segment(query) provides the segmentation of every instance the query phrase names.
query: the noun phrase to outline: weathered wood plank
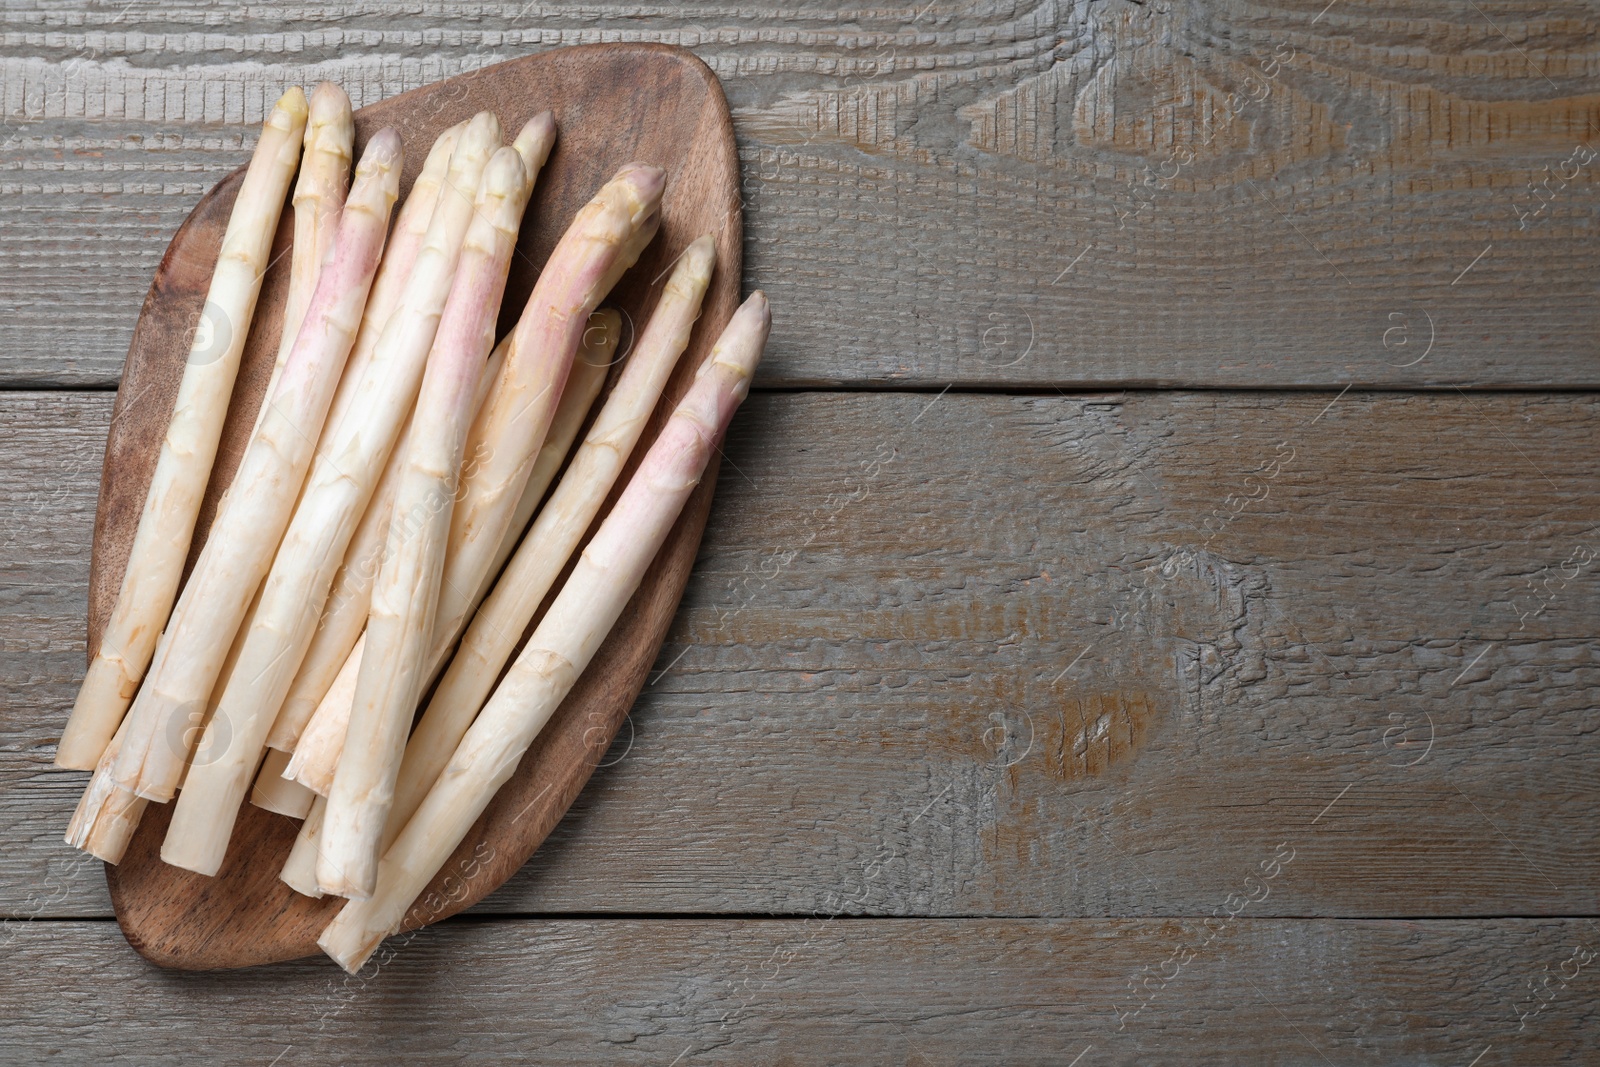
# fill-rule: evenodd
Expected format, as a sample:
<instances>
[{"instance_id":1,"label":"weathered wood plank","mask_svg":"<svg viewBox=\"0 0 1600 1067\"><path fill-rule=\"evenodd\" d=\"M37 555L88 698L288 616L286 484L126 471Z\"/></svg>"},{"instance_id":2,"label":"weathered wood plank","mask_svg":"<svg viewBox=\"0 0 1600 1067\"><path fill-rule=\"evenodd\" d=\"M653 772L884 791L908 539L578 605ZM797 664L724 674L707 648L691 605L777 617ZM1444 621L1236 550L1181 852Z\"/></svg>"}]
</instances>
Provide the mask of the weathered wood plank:
<instances>
[{"instance_id":1,"label":"weathered wood plank","mask_svg":"<svg viewBox=\"0 0 1600 1067\"><path fill-rule=\"evenodd\" d=\"M0 384L106 385L115 381L143 293L166 241L203 190L246 158L253 127L283 84L334 77L359 104L532 50L598 40L649 39L689 46L718 72L734 106L746 175L746 288L765 287L776 305L774 344L761 372L767 384L1356 385L1598 385L1595 223L1600 142L1600 20L1592 4L1364 5L1130 2L944 3L887 8L591 4L579 9L507 1L470 7L345 3L261 13L238 4L10 8L3 14L0 253L8 310Z\"/></svg>"},{"instance_id":2,"label":"weathered wood plank","mask_svg":"<svg viewBox=\"0 0 1600 1067\"><path fill-rule=\"evenodd\" d=\"M1600 434L1597 396L1164 394L1038 396L757 394L738 418L700 559L654 678L608 761L545 848L483 908L506 912L644 911L1056 916L1210 914L1280 842L1297 851L1293 871L1251 914L1374 916L1592 914L1600 909L1600 754L1591 742L1600 683L1600 525L1591 467ZM82 669L84 585L96 471L109 395L0 394L0 496L11 546L4 559L5 715L0 727L0 903L6 915L105 915L93 869L72 873L59 838L83 776L49 769L52 745ZM71 888L42 903L40 887L53 872Z\"/></svg>"},{"instance_id":3,"label":"weathered wood plank","mask_svg":"<svg viewBox=\"0 0 1600 1067\"><path fill-rule=\"evenodd\" d=\"M0 857L0 883L5 915L111 914L101 864L71 854L62 839L84 777L64 775L52 767L54 748L85 666L87 576L102 454L109 425L112 396L0 393L0 450L5 488L0 494L0 735L0 804L18 820L5 828Z\"/></svg>"},{"instance_id":4,"label":"weathered wood plank","mask_svg":"<svg viewBox=\"0 0 1600 1067\"><path fill-rule=\"evenodd\" d=\"M348 979L324 959L205 975L157 971L133 955L110 923L0 924L14 975L0 1048L7 1062L391 1063L396 1062L618 1064L1076 1064L1291 1065L1354 1064L1582 1064L1596 1034L1596 930L1586 921L1336 921L1238 919L1217 934L1194 922L1164 920L452 921L400 940L359 978Z\"/></svg>"}]
</instances>

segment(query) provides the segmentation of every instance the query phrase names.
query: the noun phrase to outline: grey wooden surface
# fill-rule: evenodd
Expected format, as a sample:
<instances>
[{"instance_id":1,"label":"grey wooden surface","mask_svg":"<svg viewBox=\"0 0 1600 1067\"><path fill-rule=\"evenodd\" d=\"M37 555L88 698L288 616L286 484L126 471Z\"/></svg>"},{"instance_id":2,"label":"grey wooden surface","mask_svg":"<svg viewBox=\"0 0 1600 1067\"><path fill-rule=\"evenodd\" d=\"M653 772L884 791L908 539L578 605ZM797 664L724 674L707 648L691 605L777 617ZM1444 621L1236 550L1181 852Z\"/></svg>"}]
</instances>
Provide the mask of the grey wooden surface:
<instances>
[{"instance_id":1,"label":"grey wooden surface","mask_svg":"<svg viewBox=\"0 0 1600 1067\"><path fill-rule=\"evenodd\" d=\"M1596 160L1560 177L1579 141L1600 149L1600 11L1591 3L943 3L904 6L8 4L0 46L0 943L0 1061L305 1063L382 1061L727 1063L1584 1063L1593 1057L1600 772L1595 735L1600 508L1596 502ZM100 458L121 360L155 261L201 192L247 158L256 123L281 86L336 77L359 104L540 47L629 38L685 44L718 71L733 106L746 173L746 283L773 296L776 326L758 390L736 422L705 544L657 672L603 768L542 852L471 915L410 939L372 975L348 983L324 960L229 975L166 975L139 961L115 931L101 873L59 843L83 777L49 767L83 661L85 583Z\"/></svg>"},{"instance_id":2,"label":"grey wooden surface","mask_svg":"<svg viewBox=\"0 0 1600 1067\"><path fill-rule=\"evenodd\" d=\"M456 921L415 935L353 979L310 960L233 973L164 973L139 963L109 923L33 923L16 930L6 952L11 965L32 975L8 1005L8 1041L63 1062L149 1064L193 1062L392 1064L396 1062L618 1064L1099 1064L1225 1067L1246 1063L1383 1065L1587 1062L1597 1026L1594 963L1579 964L1596 947L1592 923L1510 919L1491 928L1457 921L1290 921L1240 918L1214 933L1194 921L1110 920L542 920Z\"/></svg>"},{"instance_id":3,"label":"grey wooden surface","mask_svg":"<svg viewBox=\"0 0 1600 1067\"><path fill-rule=\"evenodd\" d=\"M9 292L0 383L112 385L143 294L166 241L202 191L241 162L263 112L284 85L336 77L359 104L538 48L605 40L658 40L690 47L722 77L738 125L747 203L746 279L784 308L761 380L769 384L1159 384L1193 386L1596 385L1594 269L1597 161L1561 165L1600 122L1600 20L1592 3L1379 4L1132 0L839 5L292 3L105 2L7 5L3 50L0 271Z\"/></svg>"},{"instance_id":4,"label":"grey wooden surface","mask_svg":"<svg viewBox=\"0 0 1600 1067\"><path fill-rule=\"evenodd\" d=\"M1277 841L1307 842L1295 884L1264 904L1272 915L1590 914L1600 910L1600 844L1591 827L1600 796L1600 758L1591 742L1600 671L1593 633L1600 606L1591 566L1564 583L1560 565L1575 546L1596 545L1591 465L1600 437L1594 396L1348 394L1329 409L1327 396L1204 393L1050 396L770 393L751 398L725 448L729 462L685 603L631 724L552 843L483 908L508 912L810 912L831 892L858 897L862 867L884 868L855 910L873 914L1055 916L1206 914ZM5 568L8 647L0 800L20 841L0 856L0 903L13 909L68 857L57 839L83 775L50 769L53 741L82 671L84 588L108 393L0 394L0 420L19 459L0 476L15 562ZM1224 503L1266 458L1291 456L1257 502L1236 512ZM87 865L68 913L105 914L98 870ZM1548 591L1527 581L1549 566Z\"/></svg>"}]
</instances>

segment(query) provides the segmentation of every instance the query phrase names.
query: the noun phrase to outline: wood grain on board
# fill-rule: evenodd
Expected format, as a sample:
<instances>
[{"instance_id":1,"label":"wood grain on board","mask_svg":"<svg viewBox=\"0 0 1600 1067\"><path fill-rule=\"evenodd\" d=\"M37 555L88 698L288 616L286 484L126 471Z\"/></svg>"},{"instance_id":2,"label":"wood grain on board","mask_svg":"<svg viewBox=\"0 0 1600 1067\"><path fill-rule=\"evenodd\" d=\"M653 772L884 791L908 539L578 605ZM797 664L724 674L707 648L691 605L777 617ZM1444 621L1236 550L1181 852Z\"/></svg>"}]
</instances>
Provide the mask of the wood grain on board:
<instances>
[{"instance_id":1,"label":"wood grain on board","mask_svg":"<svg viewBox=\"0 0 1600 1067\"><path fill-rule=\"evenodd\" d=\"M632 160L663 166L669 175L657 237L607 300L634 323L645 323L675 258L700 234L717 234L718 267L690 342L619 487L685 391L739 302L737 163L726 106L711 72L686 52L655 45L599 45L548 53L452 78L356 111L356 148L385 125L402 129L408 149L401 194L421 170L426 147L445 129L484 109L496 112L509 131L547 108L555 113L559 143L539 178L507 280L501 333L514 327L541 268L574 215L615 172ZM449 899L425 891L407 924L435 921L477 901L522 865L577 795L645 681L688 576L716 481L715 465L700 481L633 599L577 686L458 850L466 856L490 854ZM162 863L159 853L171 806L149 808L119 865L107 868L112 900L129 941L154 962L193 969L240 966L309 954L339 902L298 896L277 877L295 836L288 820L247 804L241 808L224 862L214 878ZM173 239L144 305L114 409L96 518L87 611L91 651L115 601L184 366L184 358L242 173L237 172L206 197ZM190 557L198 554L216 507L241 457L276 353L290 260L282 256L264 281ZM286 244L293 221L286 211L278 237Z\"/></svg>"},{"instance_id":2,"label":"wood grain on board","mask_svg":"<svg viewBox=\"0 0 1600 1067\"><path fill-rule=\"evenodd\" d=\"M0 94L0 276L6 279L4 384L114 385L143 294L169 237L202 193L245 160L262 116L284 85L334 77L363 105L458 73L564 44L648 39L690 47L719 75L735 112L747 223L746 288L765 287L778 311L761 383L886 385L1471 386L1595 386L1600 169L1600 19L1591 3L1347 4L1183 0L935 3L895 7L639 4L289 5L264 20L254 9L186 0L158 7L7 8Z\"/></svg>"},{"instance_id":3,"label":"wood grain on board","mask_svg":"<svg viewBox=\"0 0 1600 1067\"><path fill-rule=\"evenodd\" d=\"M1581 920L1413 921L1260 920L1241 916L1221 927L1171 920L559 920L451 921L410 936L353 979L322 959L226 973L182 974L142 966L107 923L0 923L10 965L32 980L15 984L0 1054L14 1061L166 1063L191 1060L200 1040L209 1062L386 1064L404 1062L615 1064L886 1064L1232 1065L1584 1064L1597 1026L1595 925Z\"/></svg>"},{"instance_id":4,"label":"wood grain on board","mask_svg":"<svg viewBox=\"0 0 1600 1067\"><path fill-rule=\"evenodd\" d=\"M515 913L606 912L945 915L1208 915L1278 843L1299 849L1295 877L1260 906L1262 914L1362 917L1596 913L1600 850L1592 816L1600 797L1592 710L1600 693L1600 563L1591 467L1600 428L1594 396L1350 394L1114 394L1086 397L907 394L760 394L746 403L726 444L728 459L688 591L641 698L589 786L534 859L479 909ZM15 461L0 470L6 520L4 716L0 723L0 905L8 915L105 915L96 864L77 869L59 838L84 776L50 768L53 746L82 670L84 594L97 463L112 405L103 394L0 394L0 425Z\"/></svg>"}]
</instances>

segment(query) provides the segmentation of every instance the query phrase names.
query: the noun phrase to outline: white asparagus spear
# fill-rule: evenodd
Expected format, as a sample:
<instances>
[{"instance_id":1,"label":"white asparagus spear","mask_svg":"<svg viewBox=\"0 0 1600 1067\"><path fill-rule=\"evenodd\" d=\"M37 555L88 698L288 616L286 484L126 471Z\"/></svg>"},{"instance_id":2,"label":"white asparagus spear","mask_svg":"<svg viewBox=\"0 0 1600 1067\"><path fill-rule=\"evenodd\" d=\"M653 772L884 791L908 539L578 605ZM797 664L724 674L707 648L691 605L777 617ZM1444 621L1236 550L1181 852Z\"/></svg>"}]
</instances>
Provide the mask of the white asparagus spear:
<instances>
[{"instance_id":1,"label":"white asparagus spear","mask_svg":"<svg viewBox=\"0 0 1600 1067\"><path fill-rule=\"evenodd\" d=\"M580 676L633 595L702 474L735 409L746 394L770 324L766 297L758 291L736 312L684 398L661 431L512 668L468 732L430 792L382 860L376 889L369 899L348 902L317 941L326 953L352 974L365 962L382 938L399 927L414 901L457 847Z\"/></svg>"},{"instance_id":2,"label":"white asparagus spear","mask_svg":"<svg viewBox=\"0 0 1600 1067\"><path fill-rule=\"evenodd\" d=\"M122 725L106 747L86 789L80 798L65 837L66 843L87 852L108 863L119 863L148 802L130 791L117 788L110 772L126 728Z\"/></svg>"},{"instance_id":3,"label":"white asparagus spear","mask_svg":"<svg viewBox=\"0 0 1600 1067\"><path fill-rule=\"evenodd\" d=\"M525 489L535 459L547 434L590 314L655 235L666 174L658 167L631 163L620 170L578 214L550 256L519 319L501 375L469 434L466 453L482 459L464 486L451 520L450 545L430 648L426 652L426 676L431 678L461 631Z\"/></svg>"},{"instance_id":4,"label":"white asparagus spear","mask_svg":"<svg viewBox=\"0 0 1600 1067\"><path fill-rule=\"evenodd\" d=\"M329 784L347 722L360 656L358 645L369 612L371 588L381 567L393 500L409 445L410 417L405 428L395 445L333 583L315 635L268 739L269 746L301 755L301 744L319 718L337 716L337 723L323 721L318 740L306 750L314 754L336 732L335 746L326 765L326 780ZM474 403L477 411L502 362L510 338L497 345L486 364ZM318 788L292 764L289 775L324 796L327 786ZM340 696L333 696L333 688L348 674L349 684ZM318 716L324 704L330 705L330 710Z\"/></svg>"},{"instance_id":5,"label":"white asparagus spear","mask_svg":"<svg viewBox=\"0 0 1600 1067\"><path fill-rule=\"evenodd\" d=\"M496 556L473 600L474 606L487 594L489 586L512 552L575 439L583 421L604 383L610 358L598 365L585 361L590 350L589 337L610 323L609 319L599 323L592 316L545 441L530 473L528 483ZM531 134L535 119L513 143L531 173L536 173L548 157L549 147ZM497 367L490 384L498 383L499 371ZM609 348L614 352L618 340L612 339Z\"/></svg>"},{"instance_id":6,"label":"white asparagus spear","mask_svg":"<svg viewBox=\"0 0 1600 1067\"><path fill-rule=\"evenodd\" d=\"M555 141L556 127L553 115L550 111L545 111L528 120L518 133L512 144L522 161L531 186L536 185L539 175L547 161Z\"/></svg>"},{"instance_id":7,"label":"white asparagus spear","mask_svg":"<svg viewBox=\"0 0 1600 1067\"><path fill-rule=\"evenodd\" d=\"M559 470L603 381L620 334L620 314L610 309L602 309L591 315L588 330L551 428L524 495L536 507ZM328 794L343 746L365 641L358 640L300 736L286 774L321 796ZM496 358L506 349L504 341L487 365L474 410L481 407L488 384L488 376L498 369Z\"/></svg>"},{"instance_id":8,"label":"white asparagus spear","mask_svg":"<svg viewBox=\"0 0 1600 1067\"><path fill-rule=\"evenodd\" d=\"M115 604L57 749L56 765L81 771L94 768L134 697L171 610L214 457L283 203L298 160L308 105L301 90L293 87L281 97L269 114L233 208L197 330Z\"/></svg>"},{"instance_id":9,"label":"white asparagus spear","mask_svg":"<svg viewBox=\"0 0 1600 1067\"><path fill-rule=\"evenodd\" d=\"M128 721L126 716L105 748L77 805L65 837L66 843L113 864L119 862L148 802L132 792L115 785L114 764L128 727ZM165 642L164 634L157 644L156 655L160 654Z\"/></svg>"},{"instance_id":10,"label":"white asparagus spear","mask_svg":"<svg viewBox=\"0 0 1600 1067\"><path fill-rule=\"evenodd\" d=\"M274 749L267 749L251 795L251 803L255 806L296 819L304 819L317 795L299 783L283 777L290 755Z\"/></svg>"},{"instance_id":11,"label":"white asparagus spear","mask_svg":"<svg viewBox=\"0 0 1600 1067\"><path fill-rule=\"evenodd\" d=\"M319 889L347 897L369 894L376 876L377 850L407 732L421 685L421 662L432 627L452 510L477 386L490 350L511 256L530 189L521 157L513 148L501 148L485 169L456 275L437 330L420 391L404 470L394 502L385 562L374 588L367 629L367 646L359 671L347 737L330 792L317 868Z\"/></svg>"},{"instance_id":12,"label":"white asparagus spear","mask_svg":"<svg viewBox=\"0 0 1600 1067\"><path fill-rule=\"evenodd\" d=\"M536 187L538 178L554 144L556 133L555 123L551 112L545 111L529 120L519 132L512 145L522 160L531 187ZM491 386L497 382L504 355L510 344L511 335L507 335L496 346L491 356L494 371L485 386ZM483 400L481 395L474 416L480 411Z\"/></svg>"},{"instance_id":13,"label":"white asparagus spear","mask_svg":"<svg viewBox=\"0 0 1600 1067\"><path fill-rule=\"evenodd\" d=\"M362 399L319 450L263 587L260 604L235 671L227 681L220 704L229 722L232 742L219 758L193 769L176 806L161 854L166 862L205 874L214 874L222 862L238 810L260 759L267 735L313 635L334 574L416 394L474 210L473 202L456 191L477 186L490 156L501 143L501 128L493 113L482 112L460 134L441 195L402 296L366 366L357 393Z\"/></svg>"},{"instance_id":14,"label":"white asparagus spear","mask_svg":"<svg viewBox=\"0 0 1600 1067\"><path fill-rule=\"evenodd\" d=\"M474 617L408 743L382 845L393 842L448 760L483 704L526 629L603 504L639 438L680 355L686 349L715 263L715 246L709 234L695 241L679 260L626 367L548 504L543 508L506 569Z\"/></svg>"},{"instance_id":15,"label":"white asparagus spear","mask_svg":"<svg viewBox=\"0 0 1600 1067\"><path fill-rule=\"evenodd\" d=\"M392 495L395 470L403 455L406 430L402 430L335 578L315 634L269 734L268 746L290 753L349 651L349 643L365 624L368 602L355 588L356 576L369 583L377 568L376 558L366 546L381 545ZM369 360L408 281L429 226L459 136L468 124L464 120L437 138L399 214L370 293L358 336L329 413L323 436L331 439L354 403ZM370 571L364 568L371 555Z\"/></svg>"},{"instance_id":16,"label":"white asparagus spear","mask_svg":"<svg viewBox=\"0 0 1600 1067\"><path fill-rule=\"evenodd\" d=\"M299 492L341 370L349 352L381 250L397 188L401 157L399 137L392 129L377 133L366 147L342 216L333 259L322 272L305 320L259 433L250 441L204 547L168 625L169 638L129 713L132 720L114 769L118 784L151 799L170 800L190 754L180 735L189 710L206 703L249 604L265 574Z\"/></svg>"},{"instance_id":17,"label":"white asparagus spear","mask_svg":"<svg viewBox=\"0 0 1600 1067\"><path fill-rule=\"evenodd\" d=\"M330 441L349 411L362 400L360 390L369 363L390 318L402 298L428 230L460 135L467 125L465 121L444 131L434 142L415 183L396 213L394 225L369 293L361 325L324 425L323 438Z\"/></svg>"},{"instance_id":18,"label":"white asparagus spear","mask_svg":"<svg viewBox=\"0 0 1600 1067\"><path fill-rule=\"evenodd\" d=\"M325 816L327 801L324 796L317 796L297 835L288 857L279 875L280 879L297 892L308 897L319 898L323 896L316 883L316 866L321 827Z\"/></svg>"},{"instance_id":19,"label":"white asparagus spear","mask_svg":"<svg viewBox=\"0 0 1600 1067\"><path fill-rule=\"evenodd\" d=\"M304 135L304 148L293 196L294 230L289 286L284 307L279 349L254 427L258 428L302 321L319 272L332 250L340 213L347 193L353 154L354 125L349 97L333 82L323 82L312 92Z\"/></svg>"}]
</instances>

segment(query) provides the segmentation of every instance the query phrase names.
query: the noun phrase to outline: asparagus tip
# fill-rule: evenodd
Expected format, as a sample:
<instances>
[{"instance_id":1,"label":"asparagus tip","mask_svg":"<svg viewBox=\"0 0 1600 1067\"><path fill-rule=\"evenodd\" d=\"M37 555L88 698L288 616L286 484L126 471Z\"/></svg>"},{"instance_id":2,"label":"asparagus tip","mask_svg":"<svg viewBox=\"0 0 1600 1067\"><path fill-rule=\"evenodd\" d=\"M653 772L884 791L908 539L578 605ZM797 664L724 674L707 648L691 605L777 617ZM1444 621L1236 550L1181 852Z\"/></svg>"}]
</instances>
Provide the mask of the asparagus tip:
<instances>
[{"instance_id":1,"label":"asparagus tip","mask_svg":"<svg viewBox=\"0 0 1600 1067\"><path fill-rule=\"evenodd\" d=\"M556 124L552 113L547 110L528 120L524 125L513 142L513 146L523 159L524 166L530 178L536 177L538 172L546 162L553 147L556 136Z\"/></svg>"},{"instance_id":2,"label":"asparagus tip","mask_svg":"<svg viewBox=\"0 0 1600 1067\"><path fill-rule=\"evenodd\" d=\"M531 140L548 141L553 141L556 135L557 128L553 113L548 109L531 118L525 123L518 135L518 141L525 137Z\"/></svg>"},{"instance_id":3,"label":"asparagus tip","mask_svg":"<svg viewBox=\"0 0 1600 1067\"><path fill-rule=\"evenodd\" d=\"M503 132L498 117L491 111L481 111L474 115L467 125L467 130L462 132L464 137L473 131L477 132L478 136L486 138L493 144L497 145L503 142Z\"/></svg>"},{"instance_id":4,"label":"asparagus tip","mask_svg":"<svg viewBox=\"0 0 1600 1067\"><path fill-rule=\"evenodd\" d=\"M757 309L763 320L770 323L770 305L767 297L763 290L758 289L751 293L743 306Z\"/></svg>"},{"instance_id":5,"label":"asparagus tip","mask_svg":"<svg viewBox=\"0 0 1600 1067\"><path fill-rule=\"evenodd\" d=\"M392 127L386 127L374 134L367 144L362 155L362 165L388 167L397 166L401 159L401 142L398 132Z\"/></svg>"},{"instance_id":6,"label":"asparagus tip","mask_svg":"<svg viewBox=\"0 0 1600 1067\"><path fill-rule=\"evenodd\" d=\"M324 121L350 111L351 104L347 94L339 85L330 81L323 81L316 86L310 98L309 108Z\"/></svg>"},{"instance_id":7,"label":"asparagus tip","mask_svg":"<svg viewBox=\"0 0 1600 1067\"><path fill-rule=\"evenodd\" d=\"M342 165L334 164L339 179L347 178L352 149L354 126L350 101L342 89L330 82L323 82L316 87L310 99L309 111L303 136L304 150L309 157L312 153L326 153L343 160ZM295 202L298 208L303 198L328 194L316 188L319 183L325 185L329 180L325 167L303 164L296 187Z\"/></svg>"},{"instance_id":8,"label":"asparagus tip","mask_svg":"<svg viewBox=\"0 0 1600 1067\"><path fill-rule=\"evenodd\" d=\"M689 269L696 276L708 275L714 267L716 256L715 241L712 233L707 233L702 235L689 245L682 257Z\"/></svg>"},{"instance_id":9,"label":"asparagus tip","mask_svg":"<svg viewBox=\"0 0 1600 1067\"><path fill-rule=\"evenodd\" d=\"M425 160L422 173L418 178L419 182L428 182L437 187L443 175L466 123L462 121L441 132L435 139Z\"/></svg>"},{"instance_id":10,"label":"asparagus tip","mask_svg":"<svg viewBox=\"0 0 1600 1067\"><path fill-rule=\"evenodd\" d=\"M622 167L612 179L612 183L622 183L631 188L637 206L632 215L634 226L642 226L647 217L657 211L666 181L666 173L663 168L640 162L633 162Z\"/></svg>"},{"instance_id":11,"label":"asparagus tip","mask_svg":"<svg viewBox=\"0 0 1600 1067\"><path fill-rule=\"evenodd\" d=\"M510 197L528 180L522 157L513 147L503 146L495 151L482 175L479 196Z\"/></svg>"},{"instance_id":12,"label":"asparagus tip","mask_svg":"<svg viewBox=\"0 0 1600 1067\"><path fill-rule=\"evenodd\" d=\"M298 86L290 86L275 103L267 119L265 124L285 129L289 129L304 122L308 112L308 103L304 91Z\"/></svg>"}]
</instances>

